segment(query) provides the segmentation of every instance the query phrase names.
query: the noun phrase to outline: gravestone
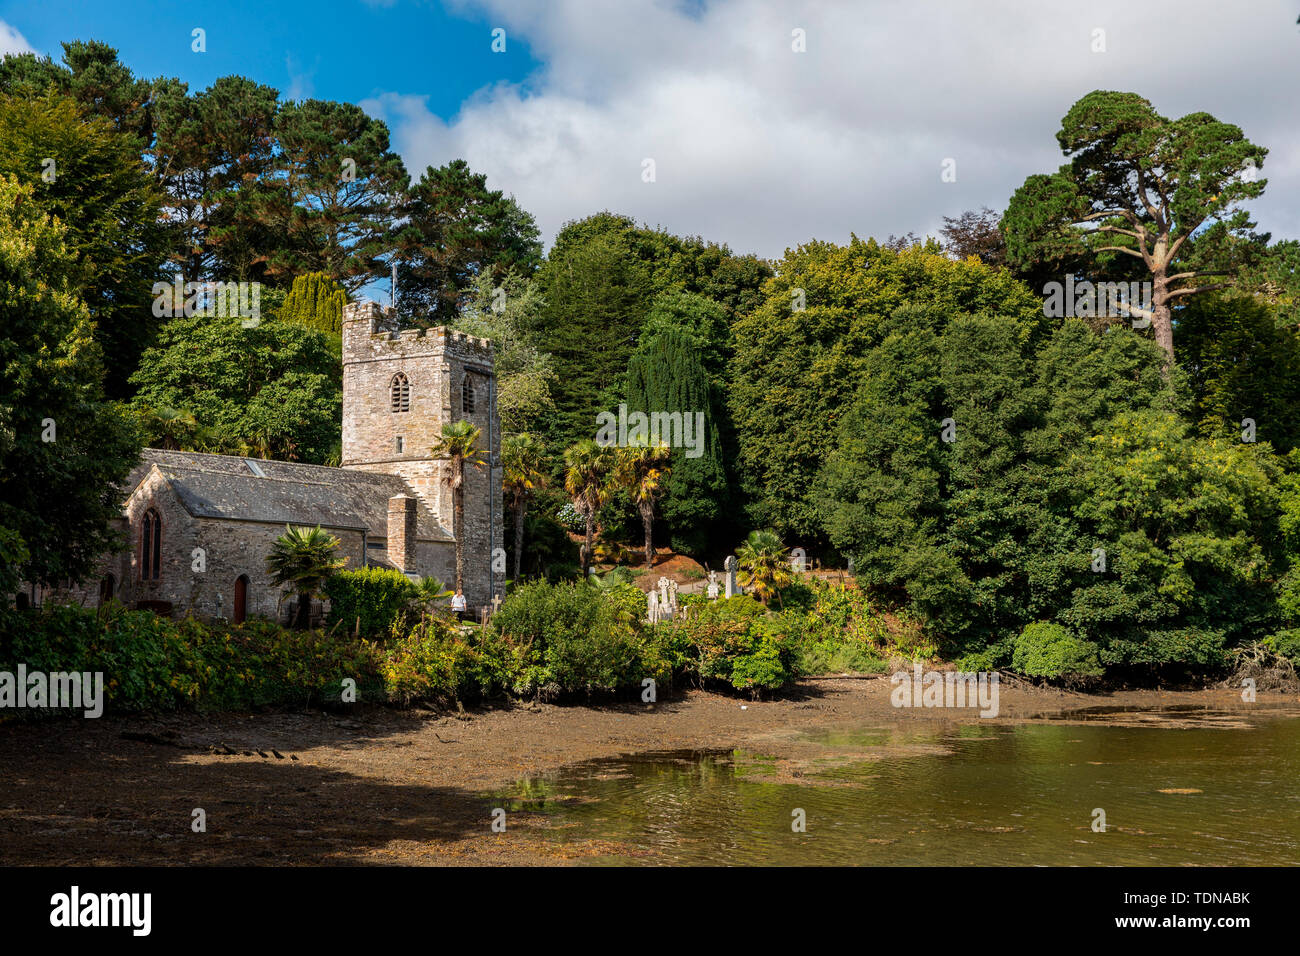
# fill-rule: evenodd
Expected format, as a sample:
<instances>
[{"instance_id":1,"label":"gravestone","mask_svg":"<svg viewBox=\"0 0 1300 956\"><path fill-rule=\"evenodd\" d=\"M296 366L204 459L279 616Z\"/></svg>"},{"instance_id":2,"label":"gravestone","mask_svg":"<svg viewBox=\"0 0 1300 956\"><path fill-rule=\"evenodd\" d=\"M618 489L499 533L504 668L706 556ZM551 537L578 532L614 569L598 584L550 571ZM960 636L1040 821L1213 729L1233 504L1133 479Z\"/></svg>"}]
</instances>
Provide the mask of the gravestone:
<instances>
[{"instance_id":1,"label":"gravestone","mask_svg":"<svg viewBox=\"0 0 1300 956\"><path fill-rule=\"evenodd\" d=\"M719 595L720 587L718 583L716 571L710 570L708 574L708 578L707 595L710 600L716 600Z\"/></svg>"},{"instance_id":2,"label":"gravestone","mask_svg":"<svg viewBox=\"0 0 1300 956\"><path fill-rule=\"evenodd\" d=\"M734 555L729 555L724 562L724 568L726 572L725 585L725 596L729 598L736 596L742 593L736 579L736 575L738 567L738 561Z\"/></svg>"}]
</instances>

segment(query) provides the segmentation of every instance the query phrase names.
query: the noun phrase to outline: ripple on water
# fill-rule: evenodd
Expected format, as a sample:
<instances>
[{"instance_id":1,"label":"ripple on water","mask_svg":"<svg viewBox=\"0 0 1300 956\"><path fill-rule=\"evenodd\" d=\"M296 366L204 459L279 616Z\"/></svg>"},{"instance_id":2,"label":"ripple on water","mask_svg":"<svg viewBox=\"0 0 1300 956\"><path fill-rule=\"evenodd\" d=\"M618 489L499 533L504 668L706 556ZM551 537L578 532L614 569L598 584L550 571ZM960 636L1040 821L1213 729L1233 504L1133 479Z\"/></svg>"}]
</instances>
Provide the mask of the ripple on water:
<instances>
[{"instance_id":1,"label":"ripple on water","mask_svg":"<svg viewBox=\"0 0 1300 956\"><path fill-rule=\"evenodd\" d=\"M551 817L548 837L561 841L599 841L620 850L581 862L650 864L887 865L1295 865L1300 858L1300 721L1197 708L1138 712L1095 708L1056 720L940 727L910 722L775 735L744 750L665 751L591 761L525 780L489 798ZM1105 810L1106 833L1092 831L1096 809ZM796 809L806 816L806 833L791 830Z\"/></svg>"}]
</instances>

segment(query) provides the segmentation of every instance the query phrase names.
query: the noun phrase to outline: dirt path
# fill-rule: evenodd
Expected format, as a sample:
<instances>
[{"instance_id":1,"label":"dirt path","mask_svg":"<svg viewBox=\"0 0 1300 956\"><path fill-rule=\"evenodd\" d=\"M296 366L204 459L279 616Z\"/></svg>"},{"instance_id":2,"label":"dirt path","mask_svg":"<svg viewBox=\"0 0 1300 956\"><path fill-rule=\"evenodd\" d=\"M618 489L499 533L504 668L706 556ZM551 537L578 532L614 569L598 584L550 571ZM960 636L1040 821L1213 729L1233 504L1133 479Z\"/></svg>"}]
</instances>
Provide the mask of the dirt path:
<instances>
[{"instance_id":1,"label":"dirt path","mask_svg":"<svg viewBox=\"0 0 1300 956\"><path fill-rule=\"evenodd\" d=\"M321 712L61 721L0 724L0 864L561 864L574 857L610 851L592 843L556 845L546 838L546 817L512 812L508 834L490 832L491 789L581 760L649 750L752 747L775 754L795 751L799 730L886 720L978 721L977 712L891 708L888 679L806 679L781 701L753 702L694 690L654 705L635 703L598 707L534 705L482 710L460 715L371 710L343 716ZM1004 684L998 722L1048 717L1076 708L1178 706L1245 711L1237 691L1127 692L1097 697ZM1260 695L1258 706L1297 705L1295 695ZM207 833L191 831L193 809L206 811Z\"/></svg>"}]
</instances>

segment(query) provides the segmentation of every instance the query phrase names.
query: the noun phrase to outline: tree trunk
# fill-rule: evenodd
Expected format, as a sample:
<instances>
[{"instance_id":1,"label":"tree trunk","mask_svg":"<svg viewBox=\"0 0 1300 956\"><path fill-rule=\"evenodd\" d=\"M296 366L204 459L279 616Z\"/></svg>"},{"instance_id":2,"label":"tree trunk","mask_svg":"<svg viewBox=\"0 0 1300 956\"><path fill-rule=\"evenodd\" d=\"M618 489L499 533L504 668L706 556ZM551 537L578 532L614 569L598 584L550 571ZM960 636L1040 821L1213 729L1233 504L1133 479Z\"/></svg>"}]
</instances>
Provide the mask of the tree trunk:
<instances>
[{"instance_id":1,"label":"tree trunk","mask_svg":"<svg viewBox=\"0 0 1300 956\"><path fill-rule=\"evenodd\" d=\"M1153 273L1152 320L1155 342L1165 353L1164 371L1167 376L1174 363L1174 352L1172 322L1172 311L1169 303L1166 272L1163 268Z\"/></svg>"},{"instance_id":2,"label":"tree trunk","mask_svg":"<svg viewBox=\"0 0 1300 956\"><path fill-rule=\"evenodd\" d=\"M463 485L458 483L453 492L453 519L455 542L456 579L455 584L457 592L463 591L464 546L463 523Z\"/></svg>"},{"instance_id":3,"label":"tree trunk","mask_svg":"<svg viewBox=\"0 0 1300 956\"><path fill-rule=\"evenodd\" d=\"M311 596L306 592L298 594L297 619L295 625L298 629L307 629L310 624L310 618Z\"/></svg>"},{"instance_id":4,"label":"tree trunk","mask_svg":"<svg viewBox=\"0 0 1300 956\"><path fill-rule=\"evenodd\" d=\"M582 551L582 571L584 579L588 576L591 560L593 548L594 526L594 513L589 510L585 517L586 523L585 540Z\"/></svg>"},{"instance_id":5,"label":"tree trunk","mask_svg":"<svg viewBox=\"0 0 1300 956\"><path fill-rule=\"evenodd\" d=\"M514 573L516 586L522 579L522 553L524 538L524 520L526 509L525 499L521 496L516 499L515 508L514 561Z\"/></svg>"},{"instance_id":6,"label":"tree trunk","mask_svg":"<svg viewBox=\"0 0 1300 956\"><path fill-rule=\"evenodd\" d=\"M643 524L644 534L644 548L646 569L652 569L654 553L652 533L653 523L653 505L641 504L639 508Z\"/></svg>"}]
</instances>

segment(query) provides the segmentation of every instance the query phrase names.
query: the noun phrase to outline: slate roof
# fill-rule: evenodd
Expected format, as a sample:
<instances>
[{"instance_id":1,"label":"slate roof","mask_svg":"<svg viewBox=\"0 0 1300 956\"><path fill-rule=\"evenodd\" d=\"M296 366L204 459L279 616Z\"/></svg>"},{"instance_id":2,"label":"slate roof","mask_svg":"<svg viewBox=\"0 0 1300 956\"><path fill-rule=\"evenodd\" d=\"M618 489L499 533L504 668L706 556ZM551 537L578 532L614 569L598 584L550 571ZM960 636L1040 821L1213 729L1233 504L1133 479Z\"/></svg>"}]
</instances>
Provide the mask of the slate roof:
<instances>
[{"instance_id":1,"label":"slate roof","mask_svg":"<svg viewBox=\"0 0 1300 956\"><path fill-rule=\"evenodd\" d=\"M199 453L144 449L140 464L130 473L124 486L129 497L155 464L188 512L195 517L301 525L361 531L379 538L387 538L387 510L389 498L398 495L417 497L400 476L322 466ZM422 505L418 510L417 539L452 542L453 538Z\"/></svg>"}]
</instances>

